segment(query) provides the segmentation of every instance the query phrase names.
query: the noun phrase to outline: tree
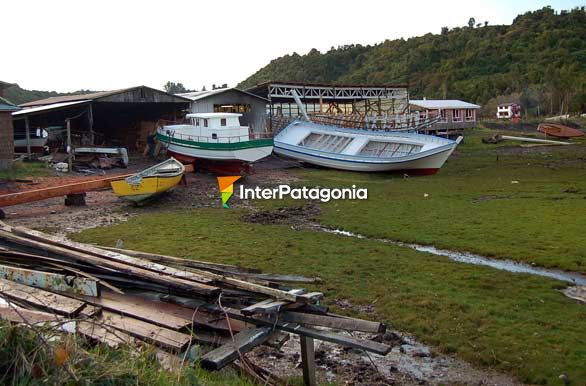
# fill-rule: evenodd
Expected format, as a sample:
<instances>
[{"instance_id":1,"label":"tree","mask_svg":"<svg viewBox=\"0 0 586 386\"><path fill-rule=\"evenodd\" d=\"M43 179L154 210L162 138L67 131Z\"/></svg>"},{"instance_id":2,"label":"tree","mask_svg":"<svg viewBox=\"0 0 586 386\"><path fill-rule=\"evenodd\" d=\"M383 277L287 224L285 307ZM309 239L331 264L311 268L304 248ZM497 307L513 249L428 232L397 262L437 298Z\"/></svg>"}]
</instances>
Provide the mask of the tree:
<instances>
[{"instance_id":1,"label":"tree","mask_svg":"<svg viewBox=\"0 0 586 386\"><path fill-rule=\"evenodd\" d=\"M206 87L204 86L206 85L202 86L202 90L200 91L207 91Z\"/></svg>"},{"instance_id":2,"label":"tree","mask_svg":"<svg viewBox=\"0 0 586 386\"><path fill-rule=\"evenodd\" d=\"M449 31L449 28L446 26L445 26L441 28L441 35L447 35Z\"/></svg>"},{"instance_id":3,"label":"tree","mask_svg":"<svg viewBox=\"0 0 586 386\"><path fill-rule=\"evenodd\" d=\"M489 23L488 21L485 21L484 24L485 27L487 27Z\"/></svg>"},{"instance_id":4,"label":"tree","mask_svg":"<svg viewBox=\"0 0 586 386\"><path fill-rule=\"evenodd\" d=\"M469 28L473 28L475 24L475 18L473 17L471 17L468 22L468 26Z\"/></svg>"},{"instance_id":5,"label":"tree","mask_svg":"<svg viewBox=\"0 0 586 386\"><path fill-rule=\"evenodd\" d=\"M168 93L174 94L185 93L195 91L193 90L189 90L184 87L182 83L176 83L168 81L164 86L164 90Z\"/></svg>"}]
</instances>

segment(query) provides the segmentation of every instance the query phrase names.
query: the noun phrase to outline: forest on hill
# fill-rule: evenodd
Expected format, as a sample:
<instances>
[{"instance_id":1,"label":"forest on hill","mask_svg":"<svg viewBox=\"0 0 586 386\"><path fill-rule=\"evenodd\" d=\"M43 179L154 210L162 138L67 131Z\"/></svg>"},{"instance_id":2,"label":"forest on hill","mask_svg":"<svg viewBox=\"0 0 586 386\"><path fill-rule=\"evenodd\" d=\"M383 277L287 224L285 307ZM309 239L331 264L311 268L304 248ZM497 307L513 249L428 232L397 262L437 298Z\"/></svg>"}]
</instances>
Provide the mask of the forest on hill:
<instances>
[{"instance_id":1,"label":"forest on hill","mask_svg":"<svg viewBox=\"0 0 586 386\"><path fill-rule=\"evenodd\" d=\"M69 93L65 93L53 91L29 90L21 88L18 84L13 84L5 89L5 98L11 102L17 105L28 102L33 101L44 99L51 97L61 96L66 95L85 94L93 92L89 90L80 90L75 92Z\"/></svg>"},{"instance_id":2,"label":"forest on hill","mask_svg":"<svg viewBox=\"0 0 586 386\"><path fill-rule=\"evenodd\" d=\"M306 56L295 53L274 60L238 85L241 89L272 80L341 84L386 84L409 83L411 98L436 98L461 99L491 107L501 102L520 102L527 113L535 115L586 112L586 11L584 7L558 12L549 7L517 16L511 25L490 25L476 22L472 17L468 26L449 29L445 26L439 34L428 34L407 39L387 40L379 44L365 46L352 44L331 49L324 54L313 48Z\"/></svg>"}]
</instances>

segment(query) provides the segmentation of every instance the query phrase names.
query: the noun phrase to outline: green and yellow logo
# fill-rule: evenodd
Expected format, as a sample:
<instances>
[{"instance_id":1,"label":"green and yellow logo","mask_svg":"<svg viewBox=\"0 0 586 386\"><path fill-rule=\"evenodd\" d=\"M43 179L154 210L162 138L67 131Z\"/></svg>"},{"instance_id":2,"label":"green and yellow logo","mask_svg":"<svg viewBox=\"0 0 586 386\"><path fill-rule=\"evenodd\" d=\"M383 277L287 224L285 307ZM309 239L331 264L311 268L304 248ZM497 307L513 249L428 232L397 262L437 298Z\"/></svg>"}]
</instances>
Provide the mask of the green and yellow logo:
<instances>
[{"instance_id":1,"label":"green and yellow logo","mask_svg":"<svg viewBox=\"0 0 586 386\"><path fill-rule=\"evenodd\" d=\"M230 198L233 194L234 189L233 184L242 177L240 176L227 176L223 177L217 177L220 193L221 193L222 205L225 209L229 207L227 203Z\"/></svg>"}]
</instances>

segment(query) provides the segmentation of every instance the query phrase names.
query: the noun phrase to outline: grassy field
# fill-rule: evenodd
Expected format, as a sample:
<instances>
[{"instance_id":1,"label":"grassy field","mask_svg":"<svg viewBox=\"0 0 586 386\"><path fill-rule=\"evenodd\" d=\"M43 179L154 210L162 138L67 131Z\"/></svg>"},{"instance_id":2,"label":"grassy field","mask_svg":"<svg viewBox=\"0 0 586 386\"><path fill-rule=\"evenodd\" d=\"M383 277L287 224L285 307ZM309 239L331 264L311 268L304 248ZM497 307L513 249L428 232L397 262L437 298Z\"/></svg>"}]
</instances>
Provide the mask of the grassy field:
<instances>
[{"instance_id":1,"label":"grassy field","mask_svg":"<svg viewBox=\"0 0 586 386\"><path fill-rule=\"evenodd\" d=\"M13 167L10 169L0 169L0 180L8 180L38 176L45 176L51 174L52 170L46 168L44 163L40 162L25 162L19 161L14 163Z\"/></svg>"},{"instance_id":2,"label":"grassy field","mask_svg":"<svg viewBox=\"0 0 586 386\"><path fill-rule=\"evenodd\" d=\"M582 141L582 146L531 148L512 147L510 141L495 146L482 144L479 138L487 132L477 131L473 135L469 135L443 169L436 175L423 178L406 178L313 169L306 169L304 185L347 186L352 183L369 189L368 201L337 201L324 205L320 222L326 225L374 237L384 237L403 241L434 245L438 247L472 252L493 257L508 258L544 266L586 273L586 142Z\"/></svg>"},{"instance_id":3,"label":"grassy field","mask_svg":"<svg viewBox=\"0 0 586 386\"><path fill-rule=\"evenodd\" d=\"M319 287L330 301L344 298L356 304L374 304L377 314L361 316L386 320L394 328L409 332L444 352L452 353L475 364L509 372L526 383L560 385L559 375L567 374L573 385L586 385L586 308L571 301L558 291L566 285L557 281L455 263L444 258L374 241L307 231L296 231L285 225L267 225L244 223L245 209L206 208L187 211L167 211L142 215L118 225L88 230L74 236L76 240L112 245L120 238L128 248L256 267L269 272L321 275L326 282ZM358 185L369 189L369 200L324 203L318 220L327 225L373 236L432 244L445 248L467 250L491 256L512 258L542 265L586 272L584 253L586 242L582 236L586 211L585 147L513 149L505 144L494 147L480 144L480 133L469 137L438 175L421 178L404 178L308 169L301 173L304 185L337 186ZM293 202L257 202L269 208Z\"/></svg>"}]
</instances>

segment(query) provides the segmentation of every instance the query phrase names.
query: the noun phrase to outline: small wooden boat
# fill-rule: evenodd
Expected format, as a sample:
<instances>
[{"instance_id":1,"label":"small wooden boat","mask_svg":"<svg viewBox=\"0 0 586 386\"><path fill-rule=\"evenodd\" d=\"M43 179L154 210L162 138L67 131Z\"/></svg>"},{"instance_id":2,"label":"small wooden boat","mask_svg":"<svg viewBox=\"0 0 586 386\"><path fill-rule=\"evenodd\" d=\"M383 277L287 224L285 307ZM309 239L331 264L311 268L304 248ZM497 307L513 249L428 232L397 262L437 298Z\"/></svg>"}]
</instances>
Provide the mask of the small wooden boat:
<instances>
[{"instance_id":1,"label":"small wooden boat","mask_svg":"<svg viewBox=\"0 0 586 386\"><path fill-rule=\"evenodd\" d=\"M362 129L351 129L297 120L278 133L275 137L275 153L317 165L337 169L353 171L374 172L398 171L415 174L434 174L439 170L463 138L459 136L456 141L434 136L401 131L393 132Z\"/></svg>"},{"instance_id":2,"label":"small wooden boat","mask_svg":"<svg viewBox=\"0 0 586 386\"><path fill-rule=\"evenodd\" d=\"M538 131L550 136L561 138L565 138L580 137L586 135L582 130L576 129L562 124L554 123L544 122L538 125Z\"/></svg>"},{"instance_id":3,"label":"small wooden boat","mask_svg":"<svg viewBox=\"0 0 586 386\"><path fill-rule=\"evenodd\" d=\"M186 163L197 163L202 161L213 162L227 170L238 171L243 166L261 159L270 155L273 149L273 138L268 134L263 135L251 132L248 126L240 126L239 117L243 114L233 113L196 113L186 115L190 120L190 124L165 125L157 129L156 137L167 150L167 153Z\"/></svg>"},{"instance_id":4,"label":"small wooden boat","mask_svg":"<svg viewBox=\"0 0 586 386\"><path fill-rule=\"evenodd\" d=\"M185 171L184 165L180 162L173 158L170 159L144 170L125 179L111 182L111 186L115 194L122 199L134 202L141 202L150 199L174 188L181 180Z\"/></svg>"}]
</instances>

